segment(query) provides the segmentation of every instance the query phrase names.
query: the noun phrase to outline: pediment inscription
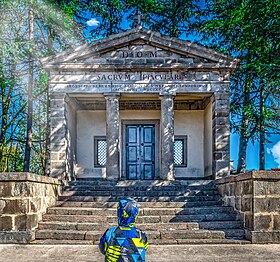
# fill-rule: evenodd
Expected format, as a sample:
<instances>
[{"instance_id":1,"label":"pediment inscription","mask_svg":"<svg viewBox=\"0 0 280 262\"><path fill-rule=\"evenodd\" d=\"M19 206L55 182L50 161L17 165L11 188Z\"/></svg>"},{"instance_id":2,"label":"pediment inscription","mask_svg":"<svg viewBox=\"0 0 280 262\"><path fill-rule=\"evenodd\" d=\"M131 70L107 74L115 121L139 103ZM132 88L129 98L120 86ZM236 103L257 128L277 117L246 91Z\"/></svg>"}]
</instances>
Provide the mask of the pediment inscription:
<instances>
[{"instance_id":1,"label":"pediment inscription","mask_svg":"<svg viewBox=\"0 0 280 262\"><path fill-rule=\"evenodd\" d=\"M198 63L202 63L213 62L196 56L179 54L175 52L146 44L141 44L133 43L114 50L107 51L100 54L93 54L80 60L75 60L79 63L92 64L92 63L113 64L139 64L143 63L154 64L169 64L178 63L185 64Z\"/></svg>"}]
</instances>

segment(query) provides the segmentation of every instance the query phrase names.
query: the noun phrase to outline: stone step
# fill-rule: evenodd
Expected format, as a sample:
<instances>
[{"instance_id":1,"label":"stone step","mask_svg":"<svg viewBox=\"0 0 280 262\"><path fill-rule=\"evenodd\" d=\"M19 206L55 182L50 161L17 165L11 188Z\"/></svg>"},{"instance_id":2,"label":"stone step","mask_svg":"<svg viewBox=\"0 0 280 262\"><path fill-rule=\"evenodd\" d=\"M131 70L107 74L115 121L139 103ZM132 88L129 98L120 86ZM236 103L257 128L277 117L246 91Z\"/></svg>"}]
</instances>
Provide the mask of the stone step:
<instances>
[{"instance_id":1,"label":"stone step","mask_svg":"<svg viewBox=\"0 0 280 262\"><path fill-rule=\"evenodd\" d=\"M182 201L186 202L187 207L188 206L192 206L211 205L217 205L222 204L222 200L221 200L220 196L216 195L214 196L189 196L191 197L183 196L164 196L156 197L158 196L153 197L149 196L137 197L133 196L133 199L140 202L182 202ZM63 195L59 196L58 200L61 201L67 201L90 202L106 202L110 201L114 202L118 201L123 197L118 197L112 196L114 197L106 196L89 196L85 193L80 192L82 195L73 194L67 195Z\"/></svg>"},{"instance_id":2,"label":"stone step","mask_svg":"<svg viewBox=\"0 0 280 262\"><path fill-rule=\"evenodd\" d=\"M157 198L164 197L172 199L180 199L192 201L208 201L220 199L220 195L218 194L198 194L196 195L189 192L171 191L162 191L164 192L157 191L153 192L149 191L138 191L122 192L100 191L64 191L62 195L65 196L85 196L106 197L110 197L113 199L118 199L124 197L130 197L135 199L139 198L143 198L147 199L152 198Z\"/></svg>"},{"instance_id":3,"label":"stone step","mask_svg":"<svg viewBox=\"0 0 280 262\"><path fill-rule=\"evenodd\" d=\"M202 187L215 188L215 183L211 180L176 180L172 181L158 180L128 180L118 181L112 180L92 179L77 179L79 180L67 182L69 186L82 185L90 186L105 187L159 187L157 188L164 187L172 186L179 187Z\"/></svg>"},{"instance_id":4,"label":"stone step","mask_svg":"<svg viewBox=\"0 0 280 262\"><path fill-rule=\"evenodd\" d=\"M206 190L210 191L213 190L217 190L214 184L200 185L146 185L137 185L139 184L131 185L117 185L119 184L111 185L97 185L92 183L88 183L84 184L85 183L74 182L76 183L71 183L62 187L66 190L99 190L114 191L112 190L119 191L127 191L136 190L141 191L145 190L150 191L155 191L174 190L185 191L190 190L188 191L199 190Z\"/></svg>"},{"instance_id":5,"label":"stone step","mask_svg":"<svg viewBox=\"0 0 280 262\"><path fill-rule=\"evenodd\" d=\"M201 202L188 203L184 202L160 202L153 201L149 202L138 202L140 209L145 208L159 209L162 208L168 209L169 208L186 208L190 209L201 208L221 208L221 205L222 201L213 201L205 203ZM57 201L56 204L57 207L71 207L76 208L80 207L85 208L113 208L116 210L118 203L117 201L104 201L100 202L88 201L80 201L79 202L77 198L73 197L72 198L64 200L65 201ZM73 198L78 201L71 201L74 199ZM85 199L88 200L90 199Z\"/></svg>"},{"instance_id":6,"label":"stone step","mask_svg":"<svg viewBox=\"0 0 280 262\"><path fill-rule=\"evenodd\" d=\"M96 190L77 188L75 189L71 188L67 188L63 193L63 195L73 195L100 196L108 196L131 197L135 197L133 196L140 197L138 196L143 197L148 196L146 197L163 196L210 196L219 195L218 191L213 189L214 190L176 190L172 189L159 191L160 190L139 190L135 189L125 190L110 190L100 189Z\"/></svg>"},{"instance_id":7,"label":"stone step","mask_svg":"<svg viewBox=\"0 0 280 262\"><path fill-rule=\"evenodd\" d=\"M214 230L234 229L242 229L242 224L240 220L235 220L237 221L214 221L200 222L199 224L201 229Z\"/></svg>"},{"instance_id":8,"label":"stone step","mask_svg":"<svg viewBox=\"0 0 280 262\"><path fill-rule=\"evenodd\" d=\"M164 230L162 231L150 231L146 232L148 239L156 239L154 240L161 239L225 239L225 233L222 231L197 230ZM42 239L46 239L69 240L93 240L98 241L104 232L105 231L88 231L66 230L36 230L35 236L37 240Z\"/></svg>"},{"instance_id":9,"label":"stone step","mask_svg":"<svg viewBox=\"0 0 280 262\"><path fill-rule=\"evenodd\" d=\"M219 207L213 206L215 207L202 207L180 208L172 208L168 207L162 208L139 208L139 215L143 216L164 215L197 215L202 214L200 215L223 213L230 214L235 214L232 207ZM105 215L103 216L116 215L116 208L98 208L76 207L53 207L47 209L47 214L68 215Z\"/></svg>"},{"instance_id":10,"label":"stone step","mask_svg":"<svg viewBox=\"0 0 280 262\"><path fill-rule=\"evenodd\" d=\"M251 244L251 242L246 240L224 239L168 239L164 240L160 239L149 239L149 244L152 245L181 245L179 244L186 245L229 245L227 244L234 245L238 245ZM37 240L32 241L31 244L40 245L90 245L95 244L93 245L98 245L99 241L83 240L65 240L47 239L43 239Z\"/></svg>"},{"instance_id":11,"label":"stone step","mask_svg":"<svg viewBox=\"0 0 280 262\"><path fill-rule=\"evenodd\" d=\"M94 231L105 231L106 228L116 226L116 224L114 223L88 223L70 222L49 221L45 222L40 222L38 228L38 229L43 230L41 229L48 230L73 230ZM137 227L145 231L152 231L156 229L159 230L187 230L185 229L192 230L198 230L199 228L199 224L194 222L189 222L187 223L156 223L158 224L153 223L137 224Z\"/></svg>"},{"instance_id":12,"label":"stone step","mask_svg":"<svg viewBox=\"0 0 280 262\"><path fill-rule=\"evenodd\" d=\"M243 229L234 228L232 229L219 229L225 232L225 234L226 238L233 239L244 239L245 235L245 233Z\"/></svg>"},{"instance_id":13,"label":"stone step","mask_svg":"<svg viewBox=\"0 0 280 262\"><path fill-rule=\"evenodd\" d=\"M239 216L236 214L232 214L223 213L219 214L215 214L195 215L175 215L167 216L169 215L142 216L138 217L137 222L140 223L153 223L184 222L201 222L205 225L208 225L204 223L212 221L217 222L224 223L224 221L239 221ZM98 222L103 223L113 223L117 220L117 216L91 215L65 215L47 214L43 216L43 221L54 221L77 222L90 222L94 223Z\"/></svg>"},{"instance_id":14,"label":"stone step","mask_svg":"<svg viewBox=\"0 0 280 262\"><path fill-rule=\"evenodd\" d=\"M178 244L192 245L216 245L225 244L236 245L251 244L251 242L246 240L225 239L174 239L158 239L160 240L155 239L151 239L149 242L149 244L160 245L174 245ZM94 244L98 244L98 241L97 243Z\"/></svg>"},{"instance_id":15,"label":"stone step","mask_svg":"<svg viewBox=\"0 0 280 262\"><path fill-rule=\"evenodd\" d=\"M81 183L75 182L77 183L70 183L66 185L64 185L63 189L70 189L101 190L108 190L129 191L134 189L137 190L148 190L152 191L173 190L217 190L214 184L200 185L166 185L162 184L158 185L140 185L137 184L133 185L121 185L117 184L113 185L99 185L91 183Z\"/></svg>"}]
</instances>

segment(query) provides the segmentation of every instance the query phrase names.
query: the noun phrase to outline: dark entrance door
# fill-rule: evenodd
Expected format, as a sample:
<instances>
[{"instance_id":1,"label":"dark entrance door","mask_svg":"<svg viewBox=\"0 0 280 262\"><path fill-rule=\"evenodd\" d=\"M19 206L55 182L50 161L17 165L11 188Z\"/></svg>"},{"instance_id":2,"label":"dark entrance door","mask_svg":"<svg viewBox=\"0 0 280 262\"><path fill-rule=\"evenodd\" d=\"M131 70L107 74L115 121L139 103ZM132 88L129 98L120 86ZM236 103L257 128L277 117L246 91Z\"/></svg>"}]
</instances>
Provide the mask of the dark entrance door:
<instances>
[{"instance_id":1,"label":"dark entrance door","mask_svg":"<svg viewBox=\"0 0 280 262\"><path fill-rule=\"evenodd\" d=\"M127 179L153 179L155 174L155 125L127 125L126 128L126 175Z\"/></svg>"}]
</instances>

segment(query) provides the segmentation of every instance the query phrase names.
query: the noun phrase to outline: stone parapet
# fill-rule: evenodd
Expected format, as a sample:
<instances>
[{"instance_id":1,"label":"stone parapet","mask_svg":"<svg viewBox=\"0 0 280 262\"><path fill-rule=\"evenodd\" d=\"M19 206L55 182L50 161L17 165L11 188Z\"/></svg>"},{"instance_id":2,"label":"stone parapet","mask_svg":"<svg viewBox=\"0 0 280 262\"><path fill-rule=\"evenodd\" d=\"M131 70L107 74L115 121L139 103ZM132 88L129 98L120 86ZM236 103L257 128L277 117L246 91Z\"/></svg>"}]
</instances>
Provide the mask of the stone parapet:
<instances>
[{"instance_id":1,"label":"stone parapet","mask_svg":"<svg viewBox=\"0 0 280 262\"><path fill-rule=\"evenodd\" d=\"M0 173L0 243L29 243L34 237L34 231L42 217L42 214L45 213L47 208L54 205L57 197L60 193L61 187L61 183L58 179L29 173Z\"/></svg>"},{"instance_id":2,"label":"stone parapet","mask_svg":"<svg viewBox=\"0 0 280 262\"><path fill-rule=\"evenodd\" d=\"M252 171L247 173L222 178L215 181L218 189L223 198L225 205L234 207L234 209L240 213L247 238L254 243L280 243L280 171Z\"/></svg>"}]
</instances>

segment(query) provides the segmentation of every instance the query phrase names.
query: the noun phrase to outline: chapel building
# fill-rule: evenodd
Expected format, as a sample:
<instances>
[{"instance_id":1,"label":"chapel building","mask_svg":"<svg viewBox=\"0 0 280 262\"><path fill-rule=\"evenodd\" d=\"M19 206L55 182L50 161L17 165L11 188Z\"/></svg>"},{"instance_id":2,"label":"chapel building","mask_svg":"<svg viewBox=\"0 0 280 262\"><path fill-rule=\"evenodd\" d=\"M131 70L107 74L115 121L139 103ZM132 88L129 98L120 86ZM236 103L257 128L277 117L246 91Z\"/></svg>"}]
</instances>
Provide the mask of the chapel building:
<instances>
[{"instance_id":1,"label":"chapel building","mask_svg":"<svg viewBox=\"0 0 280 262\"><path fill-rule=\"evenodd\" d=\"M229 78L240 61L233 58L190 42L163 36L155 32L139 27L61 53L41 60L43 66L49 73L50 119L50 176L69 179L82 178L99 178L111 180L158 180L191 179L212 179L229 174L230 163L229 144L230 132L229 109Z\"/></svg>"}]
</instances>

